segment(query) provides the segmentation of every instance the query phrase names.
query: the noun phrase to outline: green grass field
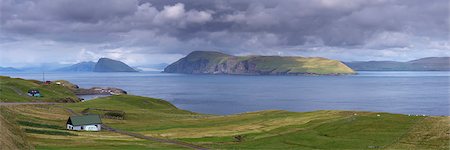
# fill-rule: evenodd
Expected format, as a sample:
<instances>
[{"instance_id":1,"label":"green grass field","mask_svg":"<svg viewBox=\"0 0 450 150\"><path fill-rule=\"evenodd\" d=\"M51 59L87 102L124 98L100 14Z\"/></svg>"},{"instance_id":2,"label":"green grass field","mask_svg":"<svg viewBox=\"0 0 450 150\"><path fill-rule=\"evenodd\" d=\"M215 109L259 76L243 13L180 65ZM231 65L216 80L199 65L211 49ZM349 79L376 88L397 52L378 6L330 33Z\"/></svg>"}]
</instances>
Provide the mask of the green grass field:
<instances>
[{"instance_id":1,"label":"green grass field","mask_svg":"<svg viewBox=\"0 0 450 150\"><path fill-rule=\"evenodd\" d=\"M111 110L124 112L124 119L102 119L103 123L118 129L150 136L178 140L214 149L379 149L449 149L450 135L450 117L424 116L410 116L397 114L370 112L344 111L333 111L327 110L308 112L293 112L277 110L271 110L222 116L201 114L179 109L165 100L129 95L119 95L100 98L84 102L53 105L32 105L0 106L0 130L3 134L0 142L9 147L20 149L27 149L33 147L37 149L147 149L151 148L160 149L185 149L175 145L154 142L106 131L96 132L81 132L64 130L67 118L71 115L64 108L69 108L77 112L100 113L106 113L100 110ZM24 83L8 83L12 85L33 85L32 81L14 79L8 79L12 82L16 81ZM56 94L43 97L43 101L48 101L44 98L53 97L61 93ZM17 92L10 91L11 96ZM94 111L84 111L89 109Z\"/></svg>"},{"instance_id":2,"label":"green grass field","mask_svg":"<svg viewBox=\"0 0 450 150\"><path fill-rule=\"evenodd\" d=\"M42 84L40 81L32 80L27 80L16 78L12 78L4 76L0 76L0 102L17 102L40 101L47 101L52 102L68 98L75 100L77 100L77 98L73 92L69 88L54 84L54 83L47 85ZM32 97L27 95L27 91L31 89L38 89L43 97Z\"/></svg>"},{"instance_id":3,"label":"green grass field","mask_svg":"<svg viewBox=\"0 0 450 150\"><path fill-rule=\"evenodd\" d=\"M59 107L44 105L33 106L29 105L23 105L19 106L6 106L0 107L0 116L8 116L6 120L11 127L7 127L7 129L12 128L16 132L22 134L21 136L11 135L15 138L14 141L6 141L3 143L12 143L18 139L25 141L18 144L17 148L21 149L26 146L35 148L36 149L126 149L149 149L153 148L162 149L182 149L182 147L139 139L128 136L106 131L96 132L78 132L65 130L65 123L70 115L63 109Z\"/></svg>"},{"instance_id":4,"label":"green grass field","mask_svg":"<svg viewBox=\"0 0 450 150\"><path fill-rule=\"evenodd\" d=\"M409 139L413 130L423 130L416 127L420 124L427 124L422 126L433 126L435 122L427 122L423 120L431 119L448 122L449 117L433 117L411 116L396 114L368 112L336 111L292 112L274 110L248 113L225 116L204 115L181 110L162 100L128 95L106 97L86 102L65 105L65 107L71 108L77 111L81 111L86 108L94 108L120 110L125 111L127 116L125 120L103 119L105 123L120 129L152 136L176 139L218 149L267 149L284 148L291 149L295 148L314 149L361 149L402 147L401 142ZM428 130L442 130L446 135L435 133L429 135L435 142L425 144L420 142L411 144L420 147L434 149L448 149L450 126L442 126ZM240 135L244 139L238 142L234 137Z\"/></svg>"}]
</instances>

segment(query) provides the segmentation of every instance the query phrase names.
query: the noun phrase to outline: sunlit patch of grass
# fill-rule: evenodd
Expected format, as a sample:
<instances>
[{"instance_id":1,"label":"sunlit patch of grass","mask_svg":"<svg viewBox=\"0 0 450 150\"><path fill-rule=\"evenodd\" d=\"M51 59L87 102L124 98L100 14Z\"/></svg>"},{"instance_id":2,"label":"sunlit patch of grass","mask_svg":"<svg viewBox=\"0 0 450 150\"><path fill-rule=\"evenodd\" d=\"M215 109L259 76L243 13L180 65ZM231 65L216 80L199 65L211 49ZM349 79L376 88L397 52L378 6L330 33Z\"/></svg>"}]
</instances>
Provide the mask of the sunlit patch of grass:
<instances>
[{"instance_id":1,"label":"sunlit patch of grass","mask_svg":"<svg viewBox=\"0 0 450 150\"><path fill-rule=\"evenodd\" d=\"M106 131L95 132L79 131L65 131L60 129L56 130L54 128L64 125L69 115L64 109L58 106L14 106L2 107L16 117L13 121L15 122L27 120L27 122L18 123L12 125L20 126L25 134L22 139L28 139L33 146L37 149L122 149L126 148L130 149L182 149L184 148L171 144L159 143L141 139ZM20 129L18 133L21 133Z\"/></svg>"},{"instance_id":2,"label":"sunlit patch of grass","mask_svg":"<svg viewBox=\"0 0 450 150\"><path fill-rule=\"evenodd\" d=\"M414 125L408 133L399 140L388 147L390 149L437 149L448 150L450 147L450 117L427 117L420 122Z\"/></svg>"}]
</instances>

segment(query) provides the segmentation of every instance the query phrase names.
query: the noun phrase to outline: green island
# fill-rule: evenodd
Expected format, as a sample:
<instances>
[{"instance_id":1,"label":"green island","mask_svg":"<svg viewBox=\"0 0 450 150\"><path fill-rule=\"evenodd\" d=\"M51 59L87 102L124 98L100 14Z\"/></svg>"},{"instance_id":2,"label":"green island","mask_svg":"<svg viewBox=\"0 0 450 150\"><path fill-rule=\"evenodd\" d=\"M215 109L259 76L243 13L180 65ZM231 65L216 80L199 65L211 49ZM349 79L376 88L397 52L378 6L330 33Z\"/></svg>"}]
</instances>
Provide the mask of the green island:
<instances>
[{"instance_id":1,"label":"green island","mask_svg":"<svg viewBox=\"0 0 450 150\"><path fill-rule=\"evenodd\" d=\"M246 75L331 75L356 74L353 70L343 63L339 61L318 57L305 57L283 56L235 56L213 51L193 51L185 57L168 66L164 70L165 73L203 74L223 74Z\"/></svg>"},{"instance_id":2,"label":"green island","mask_svg":"<svg viewBox=\"0 0 450 150\"><path fill-rule=\"evenodd\" d=\"M76 113L84 113L104 115L111 111L120 112L121 118L102 118L103 124L119 130L156 138L173 140L200 146L209 149L448 149L450 138L450 116L417 116L375 112L324 110L308 112L293 112L278 110L270 110L222 116L218 115L201 114L179 109L168 102L160 99L129 95L115 95L82 102L74 101L63 101L59 99L77 98L70 86L53 85L53 83L46 85L34 80L27 80L1 76L0 81L0 134L0 140L1 146L7 149L167 149L190 149L179 145L153 141L104 130L99 132L71 131L65 129L67 119L71 114L70 110ZM55 104L45 105L34 105L30 104L18 105L6 105L7 102L60 102ZM24 94L30 88L39 89L43 96L34 98Z\"/></svg>"}]
</instances>

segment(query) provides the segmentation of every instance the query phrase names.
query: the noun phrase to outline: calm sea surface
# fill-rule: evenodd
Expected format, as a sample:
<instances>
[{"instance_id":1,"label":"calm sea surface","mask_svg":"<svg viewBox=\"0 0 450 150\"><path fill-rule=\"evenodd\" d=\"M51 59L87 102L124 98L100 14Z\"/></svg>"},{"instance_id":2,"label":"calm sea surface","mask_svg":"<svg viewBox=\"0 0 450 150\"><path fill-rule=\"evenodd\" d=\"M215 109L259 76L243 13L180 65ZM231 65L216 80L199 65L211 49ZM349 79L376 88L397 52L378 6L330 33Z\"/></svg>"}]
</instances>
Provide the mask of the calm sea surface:
<instances>
[{"instance_id":1,"label":"calm sea surface","mask_svg":"<svg viewBox=\"0 0 450 150\"><path fill-rule=\"evenodd\" d=\"M70 81L82 87L87 88L95 86L122 88L131 94L159 98L167 100L180 108L196 112L214 114L228 114L271 109L279 109L293 111L331 110L355 110L374 111L409 114L442 115L450 115L450 72L361 72L357 75L345 76L246 76L224 75L191 75L142 72L138 73L45 73L46 80L53 80L62 79ZM0 73L4 75L21 78L42 80L42 73Z\"/></svg>"}]
</instances>

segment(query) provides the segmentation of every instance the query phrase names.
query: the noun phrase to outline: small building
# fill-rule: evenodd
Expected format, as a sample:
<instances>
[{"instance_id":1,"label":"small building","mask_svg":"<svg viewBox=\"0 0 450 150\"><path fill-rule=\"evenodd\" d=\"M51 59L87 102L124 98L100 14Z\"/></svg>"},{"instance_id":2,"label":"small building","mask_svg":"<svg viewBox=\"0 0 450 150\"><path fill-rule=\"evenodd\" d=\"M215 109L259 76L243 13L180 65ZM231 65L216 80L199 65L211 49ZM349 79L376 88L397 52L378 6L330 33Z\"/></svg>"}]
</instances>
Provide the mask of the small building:
<instances>
[{"instance_id":1,"label":"small building","mask_svg":"<svg viewBox=\"0 0 450 150\"><path fill-rule=\"evenodd\" d=\"M68 131L69 130L74 130L78 131L82 130L87 131L99 131L101 130L101 126L102 124L101 119L99 115L85 115L83 116L70 116L66 123Z\"/></svg>"},{"instance_id":2,"label":"small building","mask_svg":"<svg viewBox=\"0 0 450 150\"><path fill-rule=\"evenodd\" d=\"M44 83L45 85L49 85L53 82L49 81L45 81Z\"/></svg>"},{"instance_id":3,"label":"small building","mask_svg":"<svg viewBox=\"0 0 450 150\"><path fill-rule=\"evenodd\" d=\"M39 91L40 90L35 89L32 89L28 90L28 95L30 96L37 97L41 97L41 95Z\"/></svg>"}]
</instances>

